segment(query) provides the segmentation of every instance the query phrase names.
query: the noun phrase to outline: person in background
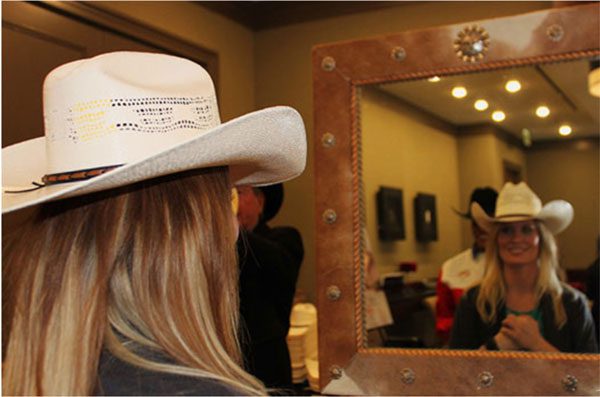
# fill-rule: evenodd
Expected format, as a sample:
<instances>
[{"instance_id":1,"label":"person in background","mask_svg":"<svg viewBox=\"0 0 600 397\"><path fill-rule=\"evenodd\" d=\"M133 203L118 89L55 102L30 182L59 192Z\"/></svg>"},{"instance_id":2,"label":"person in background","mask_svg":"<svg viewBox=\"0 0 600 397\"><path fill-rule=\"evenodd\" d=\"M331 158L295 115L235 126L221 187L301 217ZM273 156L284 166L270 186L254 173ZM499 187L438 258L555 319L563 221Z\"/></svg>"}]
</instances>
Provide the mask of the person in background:
<instances>
[{"instance_id":1,"label":"person in background","mask_svg":"<svg viewBox=\"0 0 600 397\"><path fill-rule=\"evenodd\" d=\"M486 272L480 284L464 293L456 314L450 340L450 348L461 349L513 350L556 352L597 353L593 321L585 295L558 280L558 255L554 236L567 228L573 218L573 208L568 202L561 200L552 201L543 206L536 194L523 182L516 185L508 182L500 192L494 217L490 217L477 203L472 203L471 212L478 225L489 233L485 259L486 263Z\"/></svg>"},{"instance_id":2,"label":"person in background","mask_svg":"<svg viewBox=\"0 0 600 397\"><path fill-rule=\"evenodd\" d=\"M598 343L600 343L600 317L599 313L600 299L600 257L595 258L597 259L587 268L586 292L586 296L592 301L592 307L591 309L594 320L596 338ZM597 251L600 255L600 238L597 239Z\"/></svg>"},{"instance_id":3,"label":"person in background","mask_svg":"<svg viewBox=\"0 0 600 397\"><path fill-rule=\"evenodd\" d=\"M291 390L292 386L291 362L286 339L290 325L290 317L299 270L304 254L302 239L299 232L294 227L269 227L267 223L277 214L283 202L284 192L282 183L270 186L257 188L246 186L238 187L240 202L238 217L242 231L238 245L238 253L240 260L240 302L242 345L247 370L264 382L267 387Z\"/></svg>"},{"instance_id":4,"label":"person in background","mask_svg":"<svg viewBox=\"0 0 600 397\"><path fill-rule=\"evenodd\" d=\"M3 173L3 213L38 205L36 218L4 245L3 262L4 307L10 307L10 335L5 328L2 338L8 338L3 364L2 393L10 395L265 395L264 385L243 370L238 340L238 266L235 248L238 232L235 184L272 184L298 176L305 167L306 141L302 118L288 106L264 109L221 124L212 79L202 67L186 59L167 55L133 52L115 52L65 64L50 72L44 83L45 138L37 138L2 149Z\"/></svg>"},{"instance_id":5,"label":"person in background","mask_svg":"<svg viewBox=\"0 0 600 397\"><path fill-rule=\"evenodd\" d=\"M468 212L464 213L456 212L462 217L470 220L474 243L472 247L460 253L444 262L439 273L436 289L437 298L435 311L436 319L436 331L443 345L447 344L452 327L455 311L465 290L469 287L479 282L482 278L485 270L484 261L484 253L488 235L473 219L471 215L470 207L473 202L478 203L485 212L491 215L494 213L498 193L490 187L475 188L471 193Z\"/></svg>"}]
</instances>

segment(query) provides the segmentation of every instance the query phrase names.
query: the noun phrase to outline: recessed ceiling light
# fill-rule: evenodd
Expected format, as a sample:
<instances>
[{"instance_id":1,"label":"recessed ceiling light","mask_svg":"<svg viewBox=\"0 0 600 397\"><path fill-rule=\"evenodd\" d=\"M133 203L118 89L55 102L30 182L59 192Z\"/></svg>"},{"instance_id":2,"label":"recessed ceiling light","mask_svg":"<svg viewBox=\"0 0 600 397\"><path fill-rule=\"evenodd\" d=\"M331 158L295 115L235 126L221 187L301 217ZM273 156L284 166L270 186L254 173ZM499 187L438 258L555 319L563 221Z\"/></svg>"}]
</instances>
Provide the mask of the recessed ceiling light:
<instances>
[{"instance_id":1,"label":"recessed ceiling light","mask_svg":"<svg viewBox=\"0 0 600 397\"><path fill-rule=\"evenodd\" d=\"M547 117L550 113L550 109L546 106L539 106L536 110L536 112L535 112L538 117L543 118Z\"/></svg>"},{"instance_id":2,"label":"recessed ceiling light","mask_svg":"<svg viewBox=\"0 0 600 397\"><path fill-rule=\"evenodd\" d=\"M475 109L479 111L483 111L487 109L489 106L487 101L482 99L478 99L480 100L475 101L474 106Z\"/></svg>"},{"instance_id":3,"label":"recessed ceiling light","mask_svg":"<svg viewBox=\"0 0 600 397\"><path fill-rule=\"evenodd\" d=\"M439 82L441 80L439 76L434 76L427 79L429 80L427 81L432 82Z\"/></svg>"},{"instance_id":4,"label":"recessed ceiling light","mask_svg":"<svg viewBox=\"0 0 600 397\"><path fill-rule=\"evenodd\" d=\"M505 113L501 111L494 111L492 114L492 119L497 122L499 122L503 121L506 117Z\"/></svg>"},{"instance_id":5,"label":"recessed ceiling light","mask_svg":"<svg viewBox=\"0 0 600 397\"><path fill-rule=\"evenodd\" d=\"M521 89L521 85L519 81L517 80L511 80L506 83L505 88L508 92L513 93L517 92Z\"/></svg>"},{"instance_id":6,"label":"recessed ceiling light","mask_svg":"<svg viewBox=\"0 0 600 397\"><path fill-rule=\"evenodd\" d=\"M572 132L572 128L568 125L564 124L566 125L561 125L559 128L559 134L563 136L567 136L571 134Z\"/></svg>"},{"instance_id":7,"label":"recessed ceiling light","mask_svg":"<svg viewBox=\"0 0 600 397\"><path fill-rule=\"evenodd\" d=\"M467 89L461 86L457 86L452 89L452 96L456 98L463 98L467 96Z\"/></svg>"}]
</instances>

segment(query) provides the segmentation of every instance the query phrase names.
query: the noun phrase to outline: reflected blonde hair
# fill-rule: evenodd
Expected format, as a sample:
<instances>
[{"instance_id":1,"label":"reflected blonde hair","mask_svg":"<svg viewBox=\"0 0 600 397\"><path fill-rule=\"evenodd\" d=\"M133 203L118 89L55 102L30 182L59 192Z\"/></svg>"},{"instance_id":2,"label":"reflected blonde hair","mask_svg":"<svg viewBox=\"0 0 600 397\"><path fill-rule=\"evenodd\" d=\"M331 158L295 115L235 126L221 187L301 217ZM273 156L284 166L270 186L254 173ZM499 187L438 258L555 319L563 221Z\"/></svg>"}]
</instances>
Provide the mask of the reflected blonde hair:
<instances>
[{"instance_id":1,"label":"reflected blonde hair","mask_svg":"<svg viewBox=\"0 0 600 397\"><path fill-rule=\"evenodd\" d=\"M542 222L535 222L540 238L540 251L538 259L539 272L535 288L536 307L543 295L547 294L551 297L556 326L560 329L566 322L566 315L562 299L563 287L558 276L559 267L557 246L553 235ZM486 271L481 283L476 302L477 311L483 320L488 323L493 323L498 316L497 307L506 301L506 286L503 274L503 264L500 258L497 241L499 230L499 224L495 224L490 233L486 249Z\"/></svg>"},{"instance_id":2,"label":"reflected blonde hair","mask_svg":"<svg viewBox=\"0 0 600 397\"><path fill-rule=\"evenodd\" d=\"M97 383L99 356L104 347L115 356L134 365L155 371L220 380L247 394L266 394L263 385L240 368L241 354L236 335L238 322L238 268L235 247L236 238L231 205L231 189L226 168L215 168L168 176L122 188L43 205L36 220L24 230L19 239L8 245L4 263L12 315L10 334L3 369L3 393L14 395L87 395L93 392ZM168 357L167 361L157 361L137 353L134 346Z\"/></svg>"}]
</instances>

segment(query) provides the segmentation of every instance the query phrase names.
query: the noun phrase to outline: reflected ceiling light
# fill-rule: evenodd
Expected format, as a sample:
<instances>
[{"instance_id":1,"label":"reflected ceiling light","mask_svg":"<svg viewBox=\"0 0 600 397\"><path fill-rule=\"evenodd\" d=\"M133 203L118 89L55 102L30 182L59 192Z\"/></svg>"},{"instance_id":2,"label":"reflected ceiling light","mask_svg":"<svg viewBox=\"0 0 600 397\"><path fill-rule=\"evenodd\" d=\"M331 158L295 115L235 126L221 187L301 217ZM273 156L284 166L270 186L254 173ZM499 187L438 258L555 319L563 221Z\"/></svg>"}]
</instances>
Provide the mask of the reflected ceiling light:
<instances>
[{"instance_id":1,"label":"reflected ceiling light","mask_svg":"<svg viewBox=\"0 0 600 397\"><path fill-rule=\"evenodd\" d=\"M600 59L590 61L590 71L588 75L588 88L591 95L598 97L600 97Z\"/></svg>"},{"instance_id":2,"label":"reflected ceiling light","mask_svg":"<svg viewBox=\"0 0 600 397\"><path fill-rule=\"evenodd\" d=\"M494 111L492 114L492 119L497 122L499 122L503 121L506 117L505 113L501 111Z\"/></svg>"},{"instance_id":3,"label":"reflected ceiling light","mask_svg":"<svg viewBox=\"0 0 600 397\"><path fill-rule=\"evenodd\" d=\"M542 105L537 108L535 113L538 117L543 118L547 117L550 113L550 109L546 106L544 106Z\"/></svg>"},{"instance_id":4,"label":"reflected ceiling light","mask_svg":"<svg viewBox=\"0 0 600 397\"><path fill-rule=\"evenodd\" d=\"M427 79L429 80L427 81L432 82L439 82L441 80L439 76L434 76Z\"/></svg>"},{"instance_id":5,"label":"reflected ceiling light","mask_svg":"<svg viewBox=\"0 0 600 397\"><path fill-rule=\"evenodd\" d=\"M571 126L564 124L566 125L561 125L559 128L559 134L562 136L567 136L571 134L572 133L572 129Z\"/></svg>"},{"instance_id":6,"label":"reflected ceiling light","mask_svg":"<svg viewBox=\"0 0 600 397\"><path fill-rule=\"evenodd\" d=\"M480 100L475 101L474 105L475 109L479 111L483 111L487 109L489 106L487 101L482 99L478 99Z\"/></svg>"},{"instance_id":7,"label":"reflected ceiling light","mask_svg":"<svg viewBox=\"0 0 600 397\"><path fill-rule=\"evenodd\" d=\"M519 81L517 80L510 80L505 84L505 88L508 92L513 93L517 92L521 89L521 85Z\"/></svg>"},{"instance_id":8,"label":"reflected ceiling light","mask_svg":"<svg viewBox=\"0 0 600 397\"><path fill-rule=\"evenodd\" d=\"M531 132L529 129L525 128L523 128L521 132L522 140L522 142L525 147L531 147L532 143L531 136Z\"/></svg>"},{"instance_id":9,"label":"reflected ceiling light","mask_svg":"<svg viewBox=\"0 0 600 397\"><path fill-rule=\"evenodd\" d=\"M457 86L452 89L452 96L456 98L463 98L467 96L467 89L461 86Z\"/></svg>"}]
</instances>

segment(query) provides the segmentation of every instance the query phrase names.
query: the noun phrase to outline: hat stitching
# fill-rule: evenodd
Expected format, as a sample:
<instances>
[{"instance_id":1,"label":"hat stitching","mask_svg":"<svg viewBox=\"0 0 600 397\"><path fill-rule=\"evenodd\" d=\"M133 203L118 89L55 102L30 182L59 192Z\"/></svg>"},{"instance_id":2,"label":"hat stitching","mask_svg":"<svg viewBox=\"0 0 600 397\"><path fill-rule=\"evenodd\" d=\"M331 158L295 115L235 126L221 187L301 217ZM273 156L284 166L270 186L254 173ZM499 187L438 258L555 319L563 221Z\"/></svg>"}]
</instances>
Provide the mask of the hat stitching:
<instances>
[{"instance_id":1,"label":"hat stitching","mask_svg":"<svg viewBox=\"0 0 600 397\"><path fill-rule=\"evenodd\" d=\"M216 100L214 95L207 96L183 97L149 97L98 99L85 102L80 102L68 108L68 119L70 130L67 137L75 143L84 142L100 138L116 132L166 133L182 129L194 129L205 130L218 124L215 116ZM61 138L61 134L49 132L47 135L51 142ZM126 108L136 107L145 106L139 109L133 109L135 113L128 112ZM59 117L58 111L50 111L52 116ZM123 107L124 113L116 111L115 107ZM146 107L159 105L159 107Z\"/></svg>"}]
</instances>

